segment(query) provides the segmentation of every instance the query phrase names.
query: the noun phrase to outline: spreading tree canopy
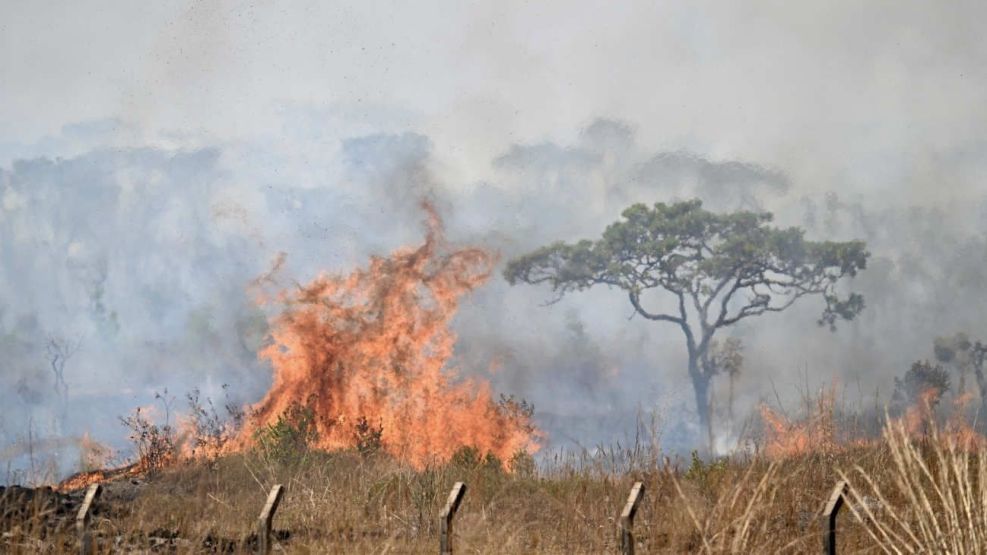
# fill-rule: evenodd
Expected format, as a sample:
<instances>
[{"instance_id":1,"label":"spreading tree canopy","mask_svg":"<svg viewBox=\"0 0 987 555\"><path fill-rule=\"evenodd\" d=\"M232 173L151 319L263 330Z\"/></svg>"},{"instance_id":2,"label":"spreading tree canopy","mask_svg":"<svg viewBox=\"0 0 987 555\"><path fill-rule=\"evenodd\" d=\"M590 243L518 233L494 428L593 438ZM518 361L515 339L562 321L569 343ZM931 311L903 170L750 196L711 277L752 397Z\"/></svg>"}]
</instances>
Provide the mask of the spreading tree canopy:
<instances>
[{"instance_id":1,"label":"spreading tree canopy","mask_svg":"<svg viewBox=\"0 0 987 555\"><path fill-rule=\"evenodd\" d=\"M548 284L557 300L567 293L602 284L625 292L636 313L649 320L676 324L684 334L689 360L688 372L693 384L699 416L711 440L712 432L709 386L718 366L710 362L710 346L716 332L737 322L771 312L782 312L803 297L816 296L825 301L819 323L834 329L838 319L853 319L865 306L862 296L853 292L842 296L838 286L842 278L851 277L864 268L869 255L862 241L839 242L806 240L803 229L771 227L771 213L747 211L719 214L705 210L698 199L670 204L657 203L652 207L636 203L622 212L622 219L608 226L599 240L583 240L575 243L557 242L511 260L504 271L508 283ZM654 289L670 294L672 310L659 310L649 305L643 294Z\"/></svg>"}]
</instances>

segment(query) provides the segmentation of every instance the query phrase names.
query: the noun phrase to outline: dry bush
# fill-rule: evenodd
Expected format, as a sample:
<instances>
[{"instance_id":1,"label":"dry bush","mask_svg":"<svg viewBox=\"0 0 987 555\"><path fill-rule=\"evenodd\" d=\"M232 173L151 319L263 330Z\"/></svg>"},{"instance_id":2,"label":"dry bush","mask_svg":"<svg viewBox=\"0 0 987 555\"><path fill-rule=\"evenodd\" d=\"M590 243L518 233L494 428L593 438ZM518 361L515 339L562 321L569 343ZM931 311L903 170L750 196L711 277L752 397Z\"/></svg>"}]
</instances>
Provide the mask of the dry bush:
<instances>
[{"instance_id":1,"label":"dry bush","mask_svg":"<svg viewBox=\"0 0 987 555\"><path fill-rule=\"evenodd\" d=\"M153 422L143 413L141 408L137 408L132 415L120 417L120 421L129 431L129 439L133 442L138 459L138 464L147 472L152 474L166 467L176 458L176 435L169 423L159 426Z\"/></svg>"}]
</instances>

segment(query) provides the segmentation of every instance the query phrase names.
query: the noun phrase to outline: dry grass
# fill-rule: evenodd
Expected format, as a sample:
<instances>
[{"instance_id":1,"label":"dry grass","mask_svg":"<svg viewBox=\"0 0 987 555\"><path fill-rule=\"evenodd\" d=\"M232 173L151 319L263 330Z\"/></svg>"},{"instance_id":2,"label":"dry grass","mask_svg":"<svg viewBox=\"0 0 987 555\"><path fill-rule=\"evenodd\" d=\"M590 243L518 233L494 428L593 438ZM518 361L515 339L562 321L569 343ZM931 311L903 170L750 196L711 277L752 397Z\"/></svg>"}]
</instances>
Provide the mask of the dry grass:
<instances>
[{"instance_id":1,"label":"dry grass","mask_svg":"<svg viewBox=\"0 0 987 555\"><path fill-rule=\"evenodd\" d=\"M917 441L912 438L902 422L892 422L885 429L884 437L893 465L881 475L855 465L852 474L857 486L850 491L850 509L855 518L885 553L983 553L987 547L987 455L979 441L971 442L969 437L957 436L932 425L929 437Z\"/></svg>"},{"instance_id":2,"label":"dry grass","mask_svg":"<svg viewBox=\"0 0 987 555\"><path fill-rule=\"evenodd\" d=\"M661 460L641 451L608 451L595 456L559 454L533 472L511 474L483 462L465 462L417 472L386 458L364 459L355 453L312 453L292 463L274 463L255 455L236 455L206 463L179 465L137 485L126 481L110 484L101 502L102 511L94 520L100 551L249 551L253 524L272 484L283 483L288 491L275 520L275 529L281 531L279 550L301 553L416 553L436 551L438 543L437 516L454 481L465 481L470 487L456 521L455 545L460 553L604 553L617 551L617 516L634 481L643 481L647 490L635 522L639 553L727 553L814 552L821 548L818 514L841 469L853 469L881 491L893 492L910 484L928 488L929 482L901 482L903 474L922 454L902 452L903 445L891 442L832 455L802 456L779 462L740 458L712 463ZM840 552L879 552L888 539L904 538L916 545L925 537L907 520L913 536L876 527L893 524L877 520L857 506L858 524L849 513L841 518ZM42 524L49 514L4 528L7 552L58 552L75 549L72 528L52 529ZM957 494L957 511L982 516L983 500ZM908 496L889 494L882 506L910 506ZM855 488L855 506L869 501Z\"/></svg>"},{"instance_id":3,"label":"dry grass","mask_svg":"<svg viewBox=\"0 0 987 555\"><path fill-rule=\"evenodd\" d=\"M713 462L663 458L658 451L640 447L602 449L593 454L561 452L542 460L537 467L515 463L516 472L505 472L498 462L464 455L443 466L418 471L384 456L362 456L357 452L291 452L288 457L249 453L177 465L136 481L127 478L109 483L93 522L99 552L250 552L256 545L253 524L272 485L285 484L287 492L275 519L278 551L297 553L433 553L438 547L438 514L454 482L465 481L469 489L456 520L454 544L458 553L605 553L618 551L618 515L635 480L644 482L646 492L635 521L638 553L800 553L820 551L822 544L821 510L833 487L841 478L850 482L849 499L839 521L840 553L978 553L987 551L987 455L980 437L930 426L928 436L918 440L900 423L890 422L881 440L853 442L822 451L797 450L788 458L768 460L762 455L741 455ZM71 511L78 496L59 506L13 504L0 500L0 552L76 552Z\"/></svg>"}]
</instances>

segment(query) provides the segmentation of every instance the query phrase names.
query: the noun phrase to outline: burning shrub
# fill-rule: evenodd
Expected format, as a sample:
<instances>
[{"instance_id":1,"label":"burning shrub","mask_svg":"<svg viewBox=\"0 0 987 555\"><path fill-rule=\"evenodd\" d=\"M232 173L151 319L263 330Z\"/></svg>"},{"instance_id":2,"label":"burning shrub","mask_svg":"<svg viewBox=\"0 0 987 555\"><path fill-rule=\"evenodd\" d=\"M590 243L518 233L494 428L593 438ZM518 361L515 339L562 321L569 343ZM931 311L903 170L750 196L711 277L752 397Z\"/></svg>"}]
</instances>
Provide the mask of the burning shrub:
<instances>
[{"instance_id":1,"label":"burning shrub","mask_svg":"<svg viewBox=\"0 0 987 555\"><path fill-rule=\"evenodd\" d=\"M211 399L201 400L199 389L194 389L186 395L190 411L189 424L191 431L191 438L192 456L204 455L212 459L222 452L227 442L233 438L242 425L244 417L244 411L240 406L230 401L228 395L224 405L227 415L225 419L220 417ZM225 395L229 385L224 384L223 389Z\"/></svg>"},{"instance_id":2,"label":"burning shrub","mask_svg":"<svg viewBox=\"0 0 987 555\"><path fill-rule=\"evenodd\" d=\"M266 459L282 463L289 463L303 459L309 448L317 440L317 431L315 425L315 413L310 404L304 405L296 401L291 403L285 411L279 415L275 422L258 429L254 433L254 441L258 450Z\"/></svg>"},{"instance_id":3,"label":"burning shrub","mask_svg":"<svg viewBox=\"0 0 987 555\"><path fill-rule=\"evenodd\" d=\"M486 470L499 471L503 470L503 463L497 456L492 453L483 454L476 446L463 446L454 453L449 462L450 466L467 471Z\"/></svg>"},{"instance_id":4,"label":"burning shrub","mask_svg":"<svg viewBox=\"0 0 987 555\"><path fill-rule=\"evenodd\" d=\"M383 425L379 423L376 428L370 424L365 416L361 416L354 426L354 439L356 448L359 454L364 458L368 458L377 454L381 449L382 445Z\"/></svg>"},{"instance_id":5,"label":"burning shrub","mask_svg":"<svg viewBox=\"0 0 987 555\"><path fill-rule=\"evenodd\" d=\"M174 460L176 453L176 440L174 431L171 426L167 423L160 427L152 422L144 413L141 408L137 408L131 416L120 417L121 423L130 430L129 439L134 443L138 457L138 466L150 475L162 468Z\"/></svg>"},{"instance_id":6,"label":"burning shrub","mask_svg":"<svg viewBox=\"0 0 987 555\"><path fill-rule=\"evenodd\" d=\"M507 468L515 477L522 478L529 478L535 474L536 467L534 457L530 454L523 450L518 450L508 461Z\"/></svg>"},{"instance_id":7,"label":"burning shrub","mask_svg":"<svg viewBox=\"0 0 987 555\"><path fill-rule=\"evenodd\" d=\"M927 361L916 361L902 378L895 378L895 387L891 402L898 408L928 403L931 409L935 408L944 394L950 390L950 379L948 374L941 365L934 365Z\"/></svg>"}]
</instances>

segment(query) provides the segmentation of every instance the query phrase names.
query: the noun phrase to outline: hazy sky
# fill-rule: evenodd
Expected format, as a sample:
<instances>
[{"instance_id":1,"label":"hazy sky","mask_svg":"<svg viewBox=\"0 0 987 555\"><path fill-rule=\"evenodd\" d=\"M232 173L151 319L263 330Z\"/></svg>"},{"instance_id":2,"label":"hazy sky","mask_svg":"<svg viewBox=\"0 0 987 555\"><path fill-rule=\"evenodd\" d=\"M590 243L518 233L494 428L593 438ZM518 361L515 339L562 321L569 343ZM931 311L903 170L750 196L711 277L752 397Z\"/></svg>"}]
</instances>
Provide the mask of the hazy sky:
<instances>
[{"instance_id":1,"label":"hazy sky","mask_svg":"<svg viewBox=\"0 0 987 555\"><path fill-rule=\"evenodd\" d=\"M139 127L141 142L173 144L263 136L276 142L285 125L284 112L311 114L340 135L411 129L429 135L448 170L465 179L485 176L492 155L511 143L566 139L599 115L635 124L641 144L650 149L690 149L717 159L744 159L785 169L801 187L889 189L910 194L929 193L924 179L958 158L974 165L936 193L967 187L984 171L977 155L984 150L987 44L980 29L987 7L981 2L871 1L779 2L259 2L24 2L8 0L0 7L0 143L27 145L58 134L64 124L111 117Z\"/></svg>"}]
</instances>

